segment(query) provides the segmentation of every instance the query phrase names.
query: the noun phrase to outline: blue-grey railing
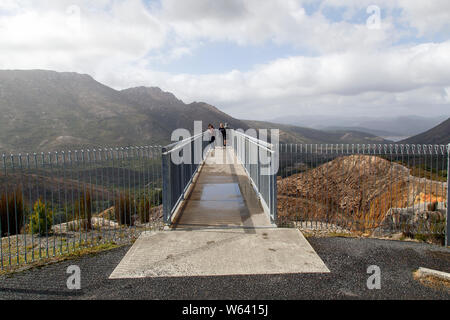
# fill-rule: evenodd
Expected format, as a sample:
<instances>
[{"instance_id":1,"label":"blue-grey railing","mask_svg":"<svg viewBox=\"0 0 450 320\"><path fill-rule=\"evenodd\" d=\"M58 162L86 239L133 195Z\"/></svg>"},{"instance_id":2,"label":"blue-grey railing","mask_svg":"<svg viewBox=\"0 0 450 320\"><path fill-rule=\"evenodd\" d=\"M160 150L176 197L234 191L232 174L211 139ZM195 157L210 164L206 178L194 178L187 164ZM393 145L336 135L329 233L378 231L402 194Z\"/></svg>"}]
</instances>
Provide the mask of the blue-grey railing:
<instances>
[{"instance_id":1,"label":"blue-grey railing","mask_svg":"<svg viewBox=\"0 0 450 320\"><path fill-rule=\"evenodd\" d=\"M446 222L446 233L445 244L446 246L450 246L450 241L449 237L450 229L450 182L450 144L448 144L447 147L447 201Z\"/></svg>"},{"instance_id":2,"label":"blue-grey railing","mask_svg":"<svg viewBox=\"0 0 450 320\"><path fill-rule=\"evenodd\" d=\"M243 166L261 202L262 207L273 223L277 223L277 175L279 163L278 156L278 146L259 139L255 138L237 130L230 130L234 152L237 158Z\"/></svg>"},{"instance_id":3,"label":"blue-grey railing","mask_svg":"<svg viewBox=\"0 0 450 320\"><path fill-rule=\"evenodd\" d=\"M165 224L170 224L174 214L178 206L185 197L188 189L192 183L195 176L204 160L203 152L210 143L207 131L203 133L193 136L179 142L177 142L162 148L162 165L163 187L163 216Z\"/></svg>"}]
</instances>

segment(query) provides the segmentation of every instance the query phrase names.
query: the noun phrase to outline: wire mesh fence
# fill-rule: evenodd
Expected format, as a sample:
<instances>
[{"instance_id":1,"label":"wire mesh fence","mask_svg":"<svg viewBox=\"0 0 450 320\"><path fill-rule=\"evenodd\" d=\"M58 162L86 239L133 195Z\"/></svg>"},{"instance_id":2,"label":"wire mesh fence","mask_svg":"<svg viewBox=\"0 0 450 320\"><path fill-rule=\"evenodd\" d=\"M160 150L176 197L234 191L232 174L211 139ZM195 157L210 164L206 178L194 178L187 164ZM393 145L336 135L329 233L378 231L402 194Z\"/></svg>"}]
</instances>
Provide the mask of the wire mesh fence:
<instances>
[{"instance_id":1,"label":"wire mesh fence","mask_svg":"<svg viewBox=\"0 0 450 320\"><path fill-rule=\"evenodd\" d=\"M161 229L164 225L162 200L163 201L162 146L142 146L144 147L113 148L33 154L2 155L0 178L0 268L19 265L72 252L102 243L130 241L146 230ZM399 233L421 239L433 238L443 242L447 233L449 145L378 145L280 144L279 149L279 169L276 184L271 184L276 193L274 212L278 226L293 226L308 229L387 236ZM178 191L184 190L194 169L192 165L178 175L183 183Z\"/></svg>"},{"instance_id":2,"label":"wire mesh fence","mask_svg":"<svg viewBox=\"0 0 450 320\"><path fill-rule=\"evenodd\" d=\"M87 247L103 243L128 241L144 230L159 229L162 225L162 197L161 146L143 146L141 147L113 148L33 154L2 155L2 169L0 175L0 268L29 263L40 259L63 255Z\"/></svg>"},{"instance_id":3,"label":"wire mesh fence","mask_svg":"<svg viewBox=\"0 0 450 320\"><path fill-rule=\"evenodd\" d=\"M449 147L445 145L378 145L282 144L280 148L280 170L278 174L278 225L297 225L303 228L344 232L353 232L381 236L385 236L400 233L417 238L433 237L443 241L446 233L446 217L448 202L448 173Z\"/></svg>"}]
</instances>

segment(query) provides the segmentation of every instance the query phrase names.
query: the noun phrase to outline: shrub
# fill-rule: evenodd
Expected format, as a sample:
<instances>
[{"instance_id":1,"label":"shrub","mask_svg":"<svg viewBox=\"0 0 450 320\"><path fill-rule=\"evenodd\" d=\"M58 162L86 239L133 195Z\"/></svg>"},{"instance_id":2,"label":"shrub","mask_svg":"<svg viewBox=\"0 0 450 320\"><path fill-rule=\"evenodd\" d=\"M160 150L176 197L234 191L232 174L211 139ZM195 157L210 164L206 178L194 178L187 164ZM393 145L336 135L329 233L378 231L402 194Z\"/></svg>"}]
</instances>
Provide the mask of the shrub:
<instances>
[{"instance_id":1,"label":"shrub","mask_svg":"<svg viewBox=\"0 0 450 320\"><path fill-rule=\"evenodd\" d=\"M139 202L138 211L141 224L142 223L148 223L150 219L150 213L151 205L149 199L147 199L141 198Z\"/></svg>"},{"instance_id":2,"label":"shrub","mask_svg":"<svg viewBox=\"0 0 450 320\"><path fill-rule=\"evenodd\" d=\"M152 206L159 206L162 202L162 189L151 189L148 197L151 202Z\"/></svg>"},{"instance_id":3,"label":"shrub","mask_svg":"<svg viewBox=\"0 0 450 320\"><path fill-rule=\"evenodd\" d=\"M33 234L39 234L41 237L51 232L51 228L53 223L53 218L51 210L47 208L46 204L39 199L34 205L33 209L33 213L31 218L31 222L30 226Z\"/></svg>"},{"instance_id":4,"label":"shrub","mask_svg":"<svg viewBox=\"0 0 450 320\"><path fill-rule=\"evenodd\" d=\"M132 216L133 215L134 207L134 200L128 194L124 194L120 193L115 199L115 217L117 222L122 225L126 225L131 226L134 224L134 220Z\"/></svg>"},{"instance_id":5,"label":"shrub","mask_svg":"<svg viewBox=\"0 0 450 320\"><path fill-rule=\"evenodd\" d=\"M23 226L23 220L24 216L23 207L24 209L23 202L22 193L19 189L14 192L8 193L9 194L4 193L0 199L0 212L1 228L1 232L0 236L7 236L9 231L9 235L15 235L20 233Z\"/></svg>"},{"instance_id":6,"label":"shrub","mask_svg":"<svg viewBox=\"0 0 450 320\"><path fill-rule=\"evenodd\" d=\"M436 211L438 206L438 202L436 201L433 202L428 204L427 206L427 210L430 211Z\"/></svg>"},{"instance_id":7,"label":"shrub","mask_svg":"<svg viewBox=\"0 0 450 320\"><path fill-rule=\"evenodd\" d=\"M92 228L92 210L91 195L89 191L86 191L75 204L74 213L75 217L73 218L76 220L81 219L79 220L83 221L83 226L84 230L91 230Z\"/></svg>"}]
</instances>

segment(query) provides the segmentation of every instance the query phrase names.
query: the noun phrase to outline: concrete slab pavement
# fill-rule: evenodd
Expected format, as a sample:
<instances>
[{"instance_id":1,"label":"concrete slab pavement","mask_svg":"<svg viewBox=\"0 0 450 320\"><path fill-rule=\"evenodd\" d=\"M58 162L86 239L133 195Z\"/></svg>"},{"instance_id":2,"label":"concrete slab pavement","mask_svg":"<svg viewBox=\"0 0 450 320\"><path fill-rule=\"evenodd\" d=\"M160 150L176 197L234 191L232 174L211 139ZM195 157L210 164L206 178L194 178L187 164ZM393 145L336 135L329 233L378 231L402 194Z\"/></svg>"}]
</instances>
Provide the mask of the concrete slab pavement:
<instances>
[{"instance_id":1,"label":"concrete slab pavement","mask_svg":"<svg viewBox=\"0 0 450 320\"><path fill-rule=\"evenodd\" d=\"M146 233L141 235L110 276L111 279L162 277L209 276L304 273L328 273L329 270L299 230L293 229L261 228L240 228L228 229L205 229L189 231L180 230Z\"/></svg>"}]
</instances>

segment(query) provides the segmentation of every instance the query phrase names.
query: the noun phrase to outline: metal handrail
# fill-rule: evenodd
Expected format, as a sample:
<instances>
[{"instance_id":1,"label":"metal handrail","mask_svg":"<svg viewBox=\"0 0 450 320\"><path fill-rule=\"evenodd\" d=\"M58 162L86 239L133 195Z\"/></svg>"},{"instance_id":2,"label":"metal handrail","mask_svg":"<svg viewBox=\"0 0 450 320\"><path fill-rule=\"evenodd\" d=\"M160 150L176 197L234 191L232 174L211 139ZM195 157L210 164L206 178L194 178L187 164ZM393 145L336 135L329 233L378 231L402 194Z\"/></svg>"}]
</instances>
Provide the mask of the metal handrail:
<instances>
[{"instance_id":1,"label":"metal handrail","mask_svg":"<svg viewBox=\"0 0 450 320\"><path fill-rule=\"evenodd\" d=\"M256 143L259 146L265 147L267 150L268 151L273 152L273 149L274 145L265 141L261 140L236 130L233 130L234 133L240 135L249 140Z\"/></svg>"},{"instance_id":2,"label":"metal handrail","mask_svg":"<svg viewBox=\"0 0 450 320\"><path fill-rule=\"evenodd\" d=\"M180 141L176 142L175 142L164 147L163 147L166 151L162 154L166 154L165 155L173 152L185 146L189 143L195 140L199 137L204 135L207 131L201 133L190 137ZM168 150L170 148L175 146L177 148L175 148Z\"/></svg>"},{"instance_id":3,"label":"metal handrail","mask_svg":"<svg viewBox=\"0 0 450 320\"><path fill-rule=\"evenodd\" d=\"M163 184L163 211L164 221L166 224L170 224L174 218L174 215L177 209L184 199L186 194L204 160L202 156L200 163L194 163L196 146L197 141L200 140L202 153L204 148L204 144L209 144L209 141L204 141L203 136L207 131L201 133L174 143L162 148L162 162ZM179 164L175 164L171 159L173 152L187 147L191 149L190 157L191 155L190 163L183 162Z\"/></svg>"}]
</instances>

